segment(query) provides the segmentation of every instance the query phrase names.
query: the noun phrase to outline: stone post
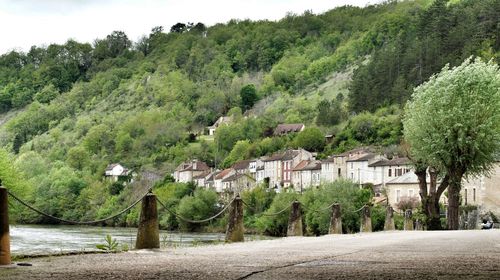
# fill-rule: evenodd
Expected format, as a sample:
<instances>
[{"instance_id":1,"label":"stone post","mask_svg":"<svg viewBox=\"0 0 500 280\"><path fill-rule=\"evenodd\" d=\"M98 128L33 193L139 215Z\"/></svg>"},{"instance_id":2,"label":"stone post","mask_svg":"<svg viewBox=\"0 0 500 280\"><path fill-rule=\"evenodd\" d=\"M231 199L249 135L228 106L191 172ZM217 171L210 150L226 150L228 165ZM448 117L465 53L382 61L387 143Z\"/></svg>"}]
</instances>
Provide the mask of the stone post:
<instances>
[{"instance_id":1,"label":"stone post","mask_svg":"<svg viewBox=\"0 0 500 280\"><path fill-rule=\"evenodd\" d=\"M419 231L423 231L424 229L422 222L421 223L420 219L416 219L415 224L415 230Z\"/></svg>"},{"instance_id":2,"label":"stone post","mask_svg":"<svg viewBox=\"0 0 500 280\"><path fill-rule=\"evenodd\" d=\"M341 208L340 204L333 204L332 207L331 218L330 223L329 234L342 234L342 225L341 212Z\"/></svg>"},{"instance_id":3,"label":"stone post","mask_svg":"<svg viewBox=\"0 0 500 280\"><path fill-rule=\"evenodd\" d=\"M234 199L230 208L229 217L226 233L225 242L244 242L244 236L243 213L243 204L242 200L238 194L235 199Z\"/></svg>"},{"instance_id":4,"label":"stone post","mask_svg":"<svg viewBox=\"0 0 500 280\"><path fill-rule=\"evenodd\" d=\"M137 236L136 245L136 249L149 249L160 248L159 227L156 196L150 192L143 198L142 202L140 218Z\"/></svg>"},{"instance_id":5,"label":"stone post","mask_svg":"<svg viewBox=\"0 0 500 280\"><path fill-rule=\"evenodd\" d=\"M7 265L11 265L10 244L9 226L8 207L8 194L7 189L0 185L0 266Z\"/></svg>"},{"instance_id":6,"label":"stone post","mask_svg":"<svg viewBox=\"0 0 500 280\"><path fill-rule=\"evenodd\" d=\"M414 230L413 222L412 217L412 211L411 209L407 209L405 212L404 217L404 230L407 231Z\"/></svg>"},{"instance_id":7,"label":"stone post","mask_svg":"<svg viewBox=\"0 0 500 280\"><path fill-rule=\"evenodd\" d=\"M371 212L370 206L366 205L362 208L361 212L362 216L361 219L361 223L360 232L372 232Z\"/></svg>"},{"instance_id":8,"label":"stone post","mask_svg":"<svg viewBox=\"0 0 500 280\"><path fill-rule=\"evenodd\" d=\"M287 236L303 236L302 220L301 205L299 201L294 201L292 204L291 212L290 213L288 225Z\"/></svg>"},{"instance_id":9,"label":"stone post","mask_svg":"<svg viewBox=\"0 0 500 280\"><path fill-rule=\"evenodd\" d=\"M391 206L387 206L386 210L386 214L384 226L384 231L390 231L395 230L394 214L394 210Z\"/></svg>"}]
</instances>

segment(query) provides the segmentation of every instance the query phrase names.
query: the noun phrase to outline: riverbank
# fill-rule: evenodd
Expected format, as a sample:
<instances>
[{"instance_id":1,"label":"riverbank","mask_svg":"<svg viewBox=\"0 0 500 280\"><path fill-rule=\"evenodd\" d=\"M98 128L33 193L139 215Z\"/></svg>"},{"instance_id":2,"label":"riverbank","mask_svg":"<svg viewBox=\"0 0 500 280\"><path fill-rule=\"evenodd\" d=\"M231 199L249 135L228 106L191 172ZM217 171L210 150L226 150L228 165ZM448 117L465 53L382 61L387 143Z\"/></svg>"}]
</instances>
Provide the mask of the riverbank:
<instances>
[{"instance_id":1,"label":"riverbank","mask_svg":"<svg viewBox=\"0 0 500 280\"><path fill-rule=\"evenodd\" d=\"M242 243L187 247L165 250L142 250L116 254L81 255L35 259L31 261L32 267L18 267L14 269L0 269L0 279L193 279L378 279L500 279L500 229L487 231L445 231L431 232L415 231L405 232L401 231L313 237L295 237Z\"/></svg>"}]
</instances>

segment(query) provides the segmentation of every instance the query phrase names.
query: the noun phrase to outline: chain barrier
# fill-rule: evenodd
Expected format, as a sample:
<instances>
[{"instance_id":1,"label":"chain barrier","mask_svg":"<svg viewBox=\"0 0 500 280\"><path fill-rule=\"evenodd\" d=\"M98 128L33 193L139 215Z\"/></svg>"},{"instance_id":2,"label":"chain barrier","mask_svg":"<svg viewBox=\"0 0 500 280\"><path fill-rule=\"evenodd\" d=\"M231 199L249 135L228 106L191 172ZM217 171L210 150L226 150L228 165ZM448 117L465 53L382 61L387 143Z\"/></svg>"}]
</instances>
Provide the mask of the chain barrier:
<instances>
[{"instance_id":1,"label":"chain barrier","mask_svg":"<svg viewBox=\"0 0 500 280\"><path fill-rule=\"evenodd\" d=\"M150 190L140 198L123 210L118 213L106 218L101 219L92 221L78 221L68 220L51 215L40 210L30 205L26 202L19 198L11 192L8 189L8 194L17 201L24 206L33 211L41 215L52 219L61 222L69 224L78 225L87 225L100 223L109 220L113 219L123 214L128 211L140 202L144 197L150 193Z\"/></svg>"},{"instance_id":2,"label":"chain barrier","mask_svg":"<svg viewBox=\"0 0 500 280\"><path fill-rule=\"evenodd\" d=\"M222 214L228 209L235 199L234 197L220 212L216 214L211 217L201 220L192 220L184 217L178 214L174 211L169 208L157 197L157 200L160 205L166 210L178 218L186 222L191 223L195 223L193 224L200 223L204 223L212 220L218 217Z\"/></svg>"},{"instance_id":3,"label":"chain barrier","mask_svg":"<svg viewBox=\"0 0 500 280\"><path fill-rule=\"evenodd\" d=\"M331 207L335 205L337 205L340 203L335 202L326 207L318 209L314 209L308 208L303 205L301 205L303 209L304 208L307 211L318 213L320 213L324 212L328 210L331 210Z\"/></svg>"},{"instance_id":4,"label":"chain barrier","mask_svg":"<svg viewBox=\"0 0 500 280\"><path fill-rule=\"evenodd\" d=\"M260 213L260 215L265 216L276 216L281 214L287 210L291 207L291 204L289 205L283 209L275 213L264 213L266 212ZM257 209L251 206L246 202L243 200L242 199L243 204L255 212L255 213L258 212Z\"/></svg>"}]
</instances>

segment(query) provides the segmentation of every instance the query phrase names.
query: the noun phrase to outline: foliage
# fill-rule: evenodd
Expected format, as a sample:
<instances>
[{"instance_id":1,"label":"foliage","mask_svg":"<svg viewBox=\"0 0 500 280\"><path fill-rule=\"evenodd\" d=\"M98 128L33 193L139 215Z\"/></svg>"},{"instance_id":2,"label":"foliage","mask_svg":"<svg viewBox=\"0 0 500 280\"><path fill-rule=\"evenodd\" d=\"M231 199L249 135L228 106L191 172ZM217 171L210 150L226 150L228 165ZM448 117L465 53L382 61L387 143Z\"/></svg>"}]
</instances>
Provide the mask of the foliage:
<instances>
[{"instance_id":1,"label":"foliage","mask_svg":"<svg viewBox=\"0 0 500 280\"><path fill-rule=\"evenodd\" d=\"M118 250L118 245L119 245L117 241L110 236L112 235L107 234L105 238L105 242L107 243L96 245L96 248L107 252L114 252Z\"/></svg>"},{"instance_id":2,"label":"foliage","mask_svg":"<svg viewBox=\"0 0 500 280\"><path fill-rule=\"evenodd\" d=\"M317 189L309 189L304 192L301 201L307 210L305 212L305 220L308 232L315 235L323 234L327 234L329 229L330 217L331 211L322 211L318 213L317 211L321 210L335 202L341 204L341 213L343 228L343 232L350 233L359 231L360 225L360 212L354 212L370 201L371 197L371 193L369 190L361 189L350 181L335 181L335 182L321 186Z\"/></svg>"},{"instance_id":3,"label":"foliage","mask_svg":"<svg viewBox=\"0 0 500 280\"><path fill-rule=\"evenodd\" d=\"M404 212L407 210L412 210L417 208L419 204L419 202L418 198L414 196L410 197L409 197L404 196L400 198L399 202L397 202L395 206L400 210Z\"/></svg>"},{"instance_id":4,"label":"foliage","mask_svg":"<svg viewBox=\"0 0 500 280\"><path fill-rule=\"evenodd\" d=\"M318 128L312 127L309 127L300 132L299 132L294 141L295 146L306 150L315 152L322 151L325 145L325 139L324 135Z\"/></svg>"},{"instance_id":5,"label":"foliage","mask_svg":"<svg viewBox=\"0 0 500 280\"><path fill-rule=\"evenodd\" d=\"M208 218L217 213L217 210L219 210L217 203L218 197L214 190L196 189L192 196L185 196L180 200L177 212L182 217L193 220L200 220ZM180 219L179 224L181 230L193 231L200 228L199 224L188 223Z\"/></svg>"},{"instance_id":6,"label":"foliage","mask_svg":"<svg viewBox=\"0 0 500 280\"><path fill-rule=\"evenodd\" d=\"M255 223L258 229L266 234L274 236L286 236L290 211L291 203L298 198L298 194L294 193L278 193L274 198L270 206L264 213L264 215L258 218ZM278 214L281 210L288 208L288 209Z\"/></svg>"}]
</instances>

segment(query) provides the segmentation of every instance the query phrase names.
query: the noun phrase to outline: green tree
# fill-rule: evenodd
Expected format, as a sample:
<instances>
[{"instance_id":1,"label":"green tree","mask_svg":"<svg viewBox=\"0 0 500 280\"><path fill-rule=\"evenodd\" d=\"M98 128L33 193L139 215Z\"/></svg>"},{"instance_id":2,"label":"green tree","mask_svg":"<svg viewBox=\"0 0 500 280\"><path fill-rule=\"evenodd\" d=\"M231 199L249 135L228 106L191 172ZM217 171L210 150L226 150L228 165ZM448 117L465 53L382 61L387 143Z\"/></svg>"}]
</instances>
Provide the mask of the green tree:
<instances>
[{"instance_id":1,"label":"green tree","mask_svg":"<svg viewBox=\"0 0 500 280\"><path fill-rule=\"evenodd\" d=\"M241 100L241 107L243 111L245 111L252 108L255 103L258 99L257 92L255 86L256 85L250 84L243 86L240 92Z\"/></svg>"},{"instance_id":2,"label":"green tree","mask_svg":"<svg viewBox=\"0 0 500 280\"><path fill-rule=\"evenodd\" d=\"M422 162L440 172L444 175L443 181L448 183L448 229L458 229L458 220L459 194L461 187L462 179L488 172L492 166L500 150L500 70L493 62L485 63L479 59L473 60L469 58L459 66L452 68L446 67L428 81L414 90L413 100L407 104L404 122L404 136L410 147L410 155L415 161ZM422 193L427 194L426 189L422 189Z\"/></svg>"},{"instance_id":3,"label":"green tree","mask_svg":"<svg viewBox=\"0 0 500 280\"><path fill-rule=\"evenodd\" d=\"M319 129L314 127L310 127L305 129L298 134L294 140L294 143L296 147L302 148L309 151L313 151L317 152L322 151L325 145L325 141L324 134Z\"/></svg>"}]
</instances>

